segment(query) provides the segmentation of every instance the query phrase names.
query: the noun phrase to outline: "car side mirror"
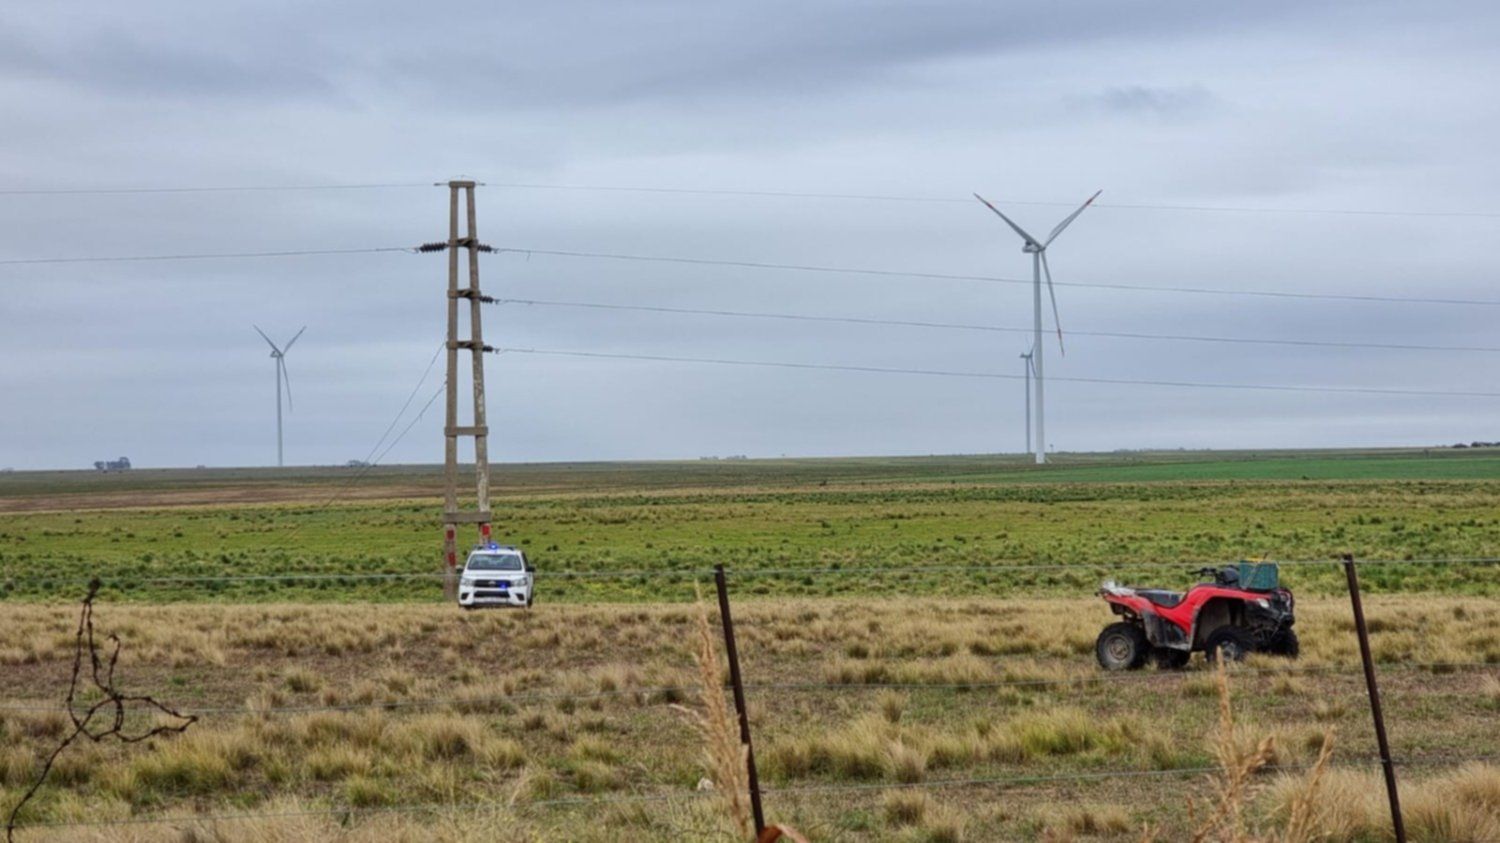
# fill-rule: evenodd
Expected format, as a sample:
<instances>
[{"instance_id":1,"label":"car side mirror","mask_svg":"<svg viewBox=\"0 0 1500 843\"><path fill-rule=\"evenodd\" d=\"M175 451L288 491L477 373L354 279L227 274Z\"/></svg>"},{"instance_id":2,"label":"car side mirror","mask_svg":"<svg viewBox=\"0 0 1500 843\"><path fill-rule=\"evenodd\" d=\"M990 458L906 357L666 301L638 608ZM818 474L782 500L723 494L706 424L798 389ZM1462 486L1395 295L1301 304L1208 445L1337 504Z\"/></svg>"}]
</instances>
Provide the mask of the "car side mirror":
<instances>
[{"instance_id":1,"label":"car side mirror","mask_svg":"<svg viewBox=\"0 0 1500 843\"><path fill-rule=\"evenodd\" d=\"M528 573L534 573L536 569L534 564L530 563L525 563L525 571Z\"/></svg>"}]
</instances>

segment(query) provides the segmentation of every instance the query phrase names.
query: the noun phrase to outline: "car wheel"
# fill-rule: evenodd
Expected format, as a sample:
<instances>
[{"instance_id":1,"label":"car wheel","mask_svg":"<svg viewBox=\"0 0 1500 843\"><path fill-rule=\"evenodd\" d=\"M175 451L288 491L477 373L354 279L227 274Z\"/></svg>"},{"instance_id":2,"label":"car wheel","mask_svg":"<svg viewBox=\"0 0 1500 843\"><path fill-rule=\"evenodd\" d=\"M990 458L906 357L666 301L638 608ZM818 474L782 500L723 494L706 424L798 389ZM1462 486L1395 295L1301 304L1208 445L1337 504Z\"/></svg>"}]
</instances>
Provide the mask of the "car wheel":
<instances>
[{"instance_id":1,"label":"car wheel","mask_svg":"<svg viewBox=\"0 0 1500 843\"><path fill-rule=\"evenodd\" d=\"M1166 647L1157 647L1152 650L1152 658L1158 668L1162 670L1178 670L1184 668L1189 662L1191 654L1189 651Z\"/></svg>"},{"instance_id":2,"label":"car wheel","mask_svg":"<svg viewBox=\"0 0 1500 843\"><path fill-rule=\"evenodd\" d=\"M1294 630L1284 629L1274 634L1265 647L1266 652L1275 655L1295 659L1299 656L1300 646L1298 638Z\"/></svg>"},{"instance_id":3,"label":"car wheel","mask_svg":"<svg viewBox=\"0 0 1500 843\"><path fill-rule=\"evenodd\" d=\"M1149 649L1144 631L1137 625L1123 622L1109 625L1101 632L1096 641L1096 657L1101 667L1111 671L1139 669L1146 660Z\"/></svg>"},{"instance_id":4,"label":"car wheel","mask_svg":"<svg viewBox=\"0 0 1500 843\"><path fill-rule=\"evenodd\" d=\"M1246 631L1237 627L1226 626L1212 633L1208 638L1205 645L1205 655L1210 663L1216 662L1221 656L1227 662L1241 662L1255 649L1253 637Z\"/></svg>"}]
</instances>

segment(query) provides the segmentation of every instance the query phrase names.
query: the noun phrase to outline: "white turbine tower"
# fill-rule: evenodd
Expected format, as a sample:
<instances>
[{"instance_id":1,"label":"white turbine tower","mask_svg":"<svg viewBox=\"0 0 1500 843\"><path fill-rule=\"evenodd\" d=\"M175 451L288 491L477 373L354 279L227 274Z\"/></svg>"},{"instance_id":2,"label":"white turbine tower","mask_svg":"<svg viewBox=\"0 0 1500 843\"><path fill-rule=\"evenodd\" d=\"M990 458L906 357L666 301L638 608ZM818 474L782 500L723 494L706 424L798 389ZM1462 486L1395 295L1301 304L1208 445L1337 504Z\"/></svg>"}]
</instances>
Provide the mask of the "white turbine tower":
<instances>
[{"instance_id":1,"label":"white turbine tower","mask_svg":"<svg viewBox=\"0 0 1500 843\"><path fill-rule=\"evenodd\" d=\"M1036 417L1034 449L1036 464L1046 463L1046 444L1044 414L1044 371L1042 347L1042 317L1041 280L1045 272L1048 294L1051 301L1060 348L1062 352L1062 332L1058 318L1055 294L1045 252L1050 243L1100 195L1101 189L1055 227L1043 242L1037 240L998 210L995 206L976 193L975 197L999 217L1026 242L1022 251L1033 256L1034 296L1034 342L1030 364L1035 375Z\"/></svg>"},{"instance_id":2,"label":"white turbine tower","mask_svg":"<svg viewBox=\"0 0 1500 843\"><path fill-rule=\"evenodd\" d=\"M287 342L284 348L280 348L257 326L253 326L271 348L271 358L275 361L276 379L277 467L284 466L283 450L282 392L285 388L288 410L292 409L292 397L289 378L284 361L285 355L305 330L305 325Z\"/></svg>"},{"instance_id":3,"label":"white turbine tower","mask_svg":"<svg viewBox=\"0 0 1500 843\"><path fill-rule=\"evenodd\" d=\"M1024 362L1025 406L1025 444L1022 453L1031 447L1031 381L1034 368L1032 361L1034 350L1018 355Z\"/></svg>"}]
</instances>

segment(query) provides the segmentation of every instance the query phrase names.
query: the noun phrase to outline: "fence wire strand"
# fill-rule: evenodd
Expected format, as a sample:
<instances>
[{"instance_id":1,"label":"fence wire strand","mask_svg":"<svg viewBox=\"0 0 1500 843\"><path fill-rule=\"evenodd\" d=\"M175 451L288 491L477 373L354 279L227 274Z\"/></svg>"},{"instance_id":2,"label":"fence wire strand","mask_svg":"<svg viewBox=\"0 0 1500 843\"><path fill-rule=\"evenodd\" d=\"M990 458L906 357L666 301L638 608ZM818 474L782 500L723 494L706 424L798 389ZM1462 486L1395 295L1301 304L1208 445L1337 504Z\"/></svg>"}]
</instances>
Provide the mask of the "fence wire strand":
<instances>
[{"instance_id":1,"label":"fence wire strand","mask_svg":"<svg viewBox=\"0 0 1500 843\"><path fill-rule=\"evenodd\" d=\"M16 826L21 829L101 827L158 824L194 825L207 823L325 816L344 817L398 814L516 811L544 808L615 805L697 800L713 796L713 791L681 791L669 793L636 793L606 796L582 796L499 803L435 803L364 807L347 806L281 811L131 817L105 820L47 821ZM1052 784L1206 775L1222 772L1222 767L1200 766L1157 770L1126 769L1024 776L974 777L905 782L813 783L761 787L762 795L814 795L830 793L854 794L894 790L993 787L1016 789ZM1463 763L1493 763L1498 756L1435 754L1410 756L1396 761L1397 766L1448 766ZM1302 763L1262 766L1257 773L1290 773L1311 770L1314 764ZM1332 760L1329 765L1348 768L1377 762L1378 757L1361 755Z\"/></svg>"},{"instance_id":2,"label":"fence wire strand","mask_svg":"<svg viewBox=\"0 0 1500 843\"><path fill-rule=\"evenodd\" d=\"M1000 564L925 564L873 566L865 565L808 567L726 568L726 575L734 580L767 577L880 575L885 576L948 573L974 575L1037 572L1073 572L1096 576L1150 570L1182 570L1195 565L1221 568L1226 562L1205 563L1201 561L1076 563L1039 563L1019 562ZM278 581L299 582L358 580L442 580L445 574L434 572L287 572L262 574L218 574L146 576L20 576L0 574L0 584L85 585L99 578L103 587L207 583L270 582ZM710 568L680 569L574 570L538 570L537 579L627 579L650 578L677 579L712 578L715 572ZM1355 560L1360 567L1387 567L1435 565L1500 565L1500 557L1471 557ZM1342 559L1262 560L1292 568L1342 565Z\"/></svg>"}]
</instances>

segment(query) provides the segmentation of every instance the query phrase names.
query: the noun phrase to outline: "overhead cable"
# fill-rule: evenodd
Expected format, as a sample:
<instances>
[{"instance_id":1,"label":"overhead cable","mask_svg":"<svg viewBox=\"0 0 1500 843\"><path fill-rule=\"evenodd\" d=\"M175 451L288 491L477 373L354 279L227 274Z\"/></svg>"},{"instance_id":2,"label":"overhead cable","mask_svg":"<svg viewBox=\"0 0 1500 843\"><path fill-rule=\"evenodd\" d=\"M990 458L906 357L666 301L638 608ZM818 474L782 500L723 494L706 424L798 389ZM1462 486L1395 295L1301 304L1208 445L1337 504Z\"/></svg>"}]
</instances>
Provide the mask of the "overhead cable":
<instances>
[{"instance_id":1,"label":"overhead cable","mask_svg":"<svg viewBox=\"0 0 1500 843\"><path fill-rule=\"evenodd\" d=\"M982 275L893 270L755 261L696 258L691 257L511 247L494 247L495 252L545 256L701 265L855 275L1026 285L1032 285L1035 280ZM1439 297L1411 297L1359 294L1312 293L1293 291L1207 288L1174 286L1087 282L1056 282L1055 286L1140 292L1158 292L1180 294L1231 295L1294 299L1480 306L1500 306L1500 299L1470 299Z\"/></svg>"},{"instance_id":2,"label":"overhead cable","mask_svg":"<svg viewBox=\"0 0 1500 843\"><path fill-rule=\"evenodd\" d=\"M9 259L0 260L0 265L25 265L87 263L177 261L221 259L277 257L292 257L322 255L340 255L414 251L408 247L367 247L359 248L288 250L146 255L118 256L68 257Z\"/></svg>"},{"instance_id":3,"label":"overhead cable","mask_svg":"<svg viewBox=\"0 0 1500 843\"><path fill-rule=\"evenodd\" d=\"M531 354L536 355L738 366L843 371L871 373L987 379L1022 380L1025 375L1003 373L769 361L759 361L731 359L509 347L487 349L497 353ZM1048 381L1114 385L1217 389L1247 391L1270 391L1312 393L1389 395L1436 397L1500 398L1500 392L1402 389L1395 388L1233 383L1144 379L1125 379L1052 376Z\"/></svg>"},{"instance_id":4,"label":"overhead cable","mask_svg":"<svg viewBox=\"0 0 1500 843\"><path fill-rule=\"evenodd\" d=\"M929 194L857 193L850 192L644 186L489 181L481 184L495 189L718 196L967 205L972 203L968 197ZM21 187L0 189L0 196L187 194L195 193L348 191L431 187L445 182L412 181L397 182L248 185L102 187ZM1413 210L1212 205L1179 203L1127 203L1107 202L1095 206L1109 209L1276 215L1319 215L1385 217L1496 219L1500 213L1489 211L1459 210ZM1063 201L1029 200L1001 200L997 204L1011 206L1070 207L1075 203Z\"/></svg>"},{"instance_id":5,"label":"overhead cable","mask_svg":"<svg viewBox=\"0 0 1500 843\"><path fill-rule=\"evenodd\" d=\"M708 309L571 301L484 297L486 303L677 314L854 324L953 330L1031 334L1034 327L1007 327L988 325L911 320L897 320L872 318ZM1068 330L1070 336L1195 342L1393 350L1480 352L1500 352L1500 347L1375 343L1345 341L1187 335L1076 330Z\"/></svg>"}]
</instances>

